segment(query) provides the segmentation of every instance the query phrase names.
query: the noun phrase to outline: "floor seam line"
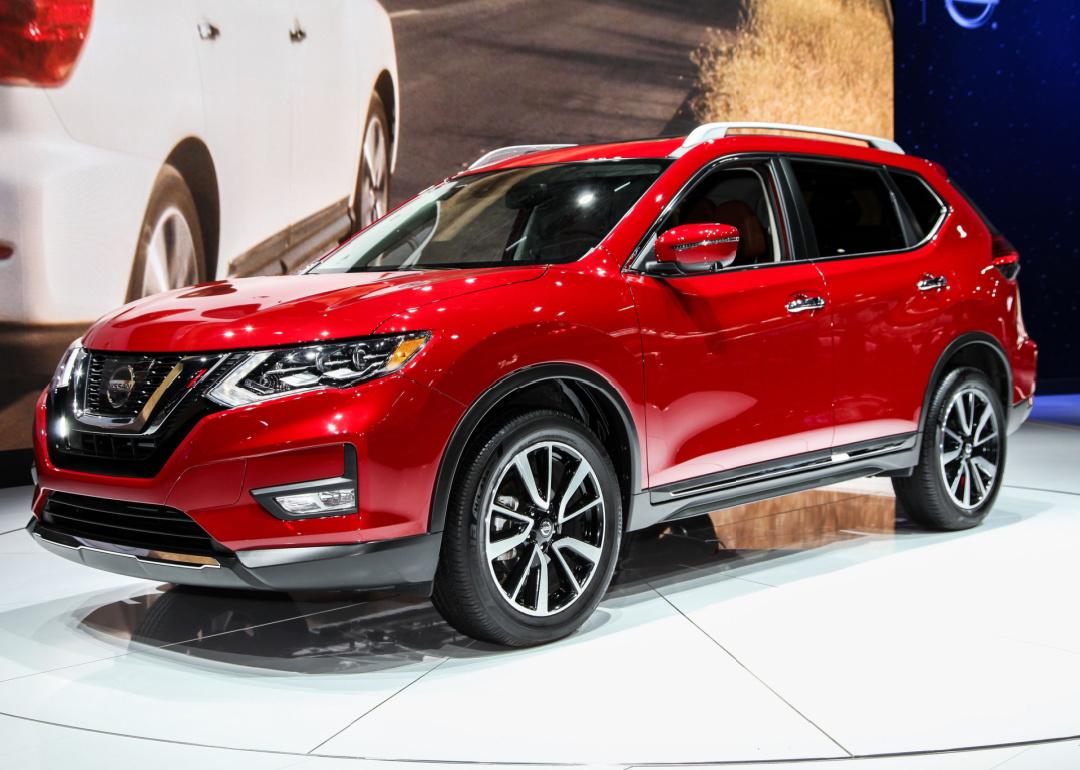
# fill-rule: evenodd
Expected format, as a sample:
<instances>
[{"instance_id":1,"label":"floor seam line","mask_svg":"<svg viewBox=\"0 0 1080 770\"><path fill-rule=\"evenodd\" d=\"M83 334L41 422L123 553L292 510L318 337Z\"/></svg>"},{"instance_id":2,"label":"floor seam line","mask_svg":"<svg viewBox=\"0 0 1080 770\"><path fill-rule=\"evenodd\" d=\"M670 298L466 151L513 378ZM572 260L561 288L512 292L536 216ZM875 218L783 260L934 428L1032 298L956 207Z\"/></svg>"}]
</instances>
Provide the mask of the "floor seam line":
<instances>
[{"instance_id":1,"label":"floor seam line","mask_svg":"<svg viewBox=\"0 0 1080 770\"><path fill-rule=\"evenodd\" d=\"M436 664L402 687L367 710L337 731L332 735L322 741L307 752L308 755L313 755L320 748L334 739L369 715L373 712L411 687L450 660L448 655Z\"/></svg>"},{"instance_id":2,"label":"floor seam line","mask_svg":"<svg viewBox=\"0 0 1080 770\"><path fill-rule=\"evenodd\" d=\"M1009 489L1016 489L1028 491L1034 491L1055 494L1063 494L1073 496L1080 496L1080 492L1075 492L1069 491L1048 489L1044 488L1004 483L1001 487Z\"/></svg>"},{"instance_id":3,"label":"floor seam line","mask_svg":"<svg viewBox=\"0 0 1080 770\"><path fill-rule=\"evenodd\" d=\"M347 760L357 762L391 762L407 764L481 765L488 766L494 764L527 767L574 767L593 766L586 763L546 763L525 761L517 762L493 762L485 760L442 760L403 758L386 758L325 754L313 755L307 752L278 749L261 749L182 740L170 738L160 738L112 731L63 723L0 711L0 716L57 728L123 739L235 752L292 757L301 760L312 757ZM636 763L616 763L613 767L628 768L633 767Z\"/></svg>"},{"instance_id":4,"label":"floor seam line","mask_svg":"<svg viewBox=\"0 0 1080 770\"><path fill-rule=\"evenodd\" d=\"M769 691L803 719L817 730L844 753L849 759L856 756L813 720L796 707L792 703L766 682L721 643L707 632L697 623L687 615L666 596L654 588L651 583L647 583L670 607L701 633Z\"/></svg>"},{"instance_id":5,"label":"floor seam line","mask_svg":"<svg viewBox=\"0 0 1080 770\"><path fill-rule=\"evenodd\" d=\"M514 762L479 760L438 760L415 758L392 758L327 754L316 754L280 749L259 749L145 736L61 723L43 719L0 711L0 716L52 727L125 739L248 753L287 756L300 758L311 757L376 762L392 762L426 764L438 763L455 765L496 764L527 767L538 766L561 766L570 767L593 766L586 763L558 763ZM1025 740L1005 743L881 753L851 754L849 758L863 760L932 756L1014 748L1023 748L1080 741L1080 734L1066 736ZM767 766L795 762L823 763L846 758L826 757L804 757L802 758L756 760L751 759L711 760L678 763L648 762L612 763L616 767L632 768L742 765Z\"/></svg>"},{"instance_id":6,"label":"floor seam line","mask_svg":"<svg viewBox=\"0 0 1080 770\"><path fill-rule=\"evenodd\" d=\"M767 583L757 580L755 580L741 576L732 576L731 579L738 580L762 587L779 588L779 586L774 584Z\"/></svg>"}]
</instances>

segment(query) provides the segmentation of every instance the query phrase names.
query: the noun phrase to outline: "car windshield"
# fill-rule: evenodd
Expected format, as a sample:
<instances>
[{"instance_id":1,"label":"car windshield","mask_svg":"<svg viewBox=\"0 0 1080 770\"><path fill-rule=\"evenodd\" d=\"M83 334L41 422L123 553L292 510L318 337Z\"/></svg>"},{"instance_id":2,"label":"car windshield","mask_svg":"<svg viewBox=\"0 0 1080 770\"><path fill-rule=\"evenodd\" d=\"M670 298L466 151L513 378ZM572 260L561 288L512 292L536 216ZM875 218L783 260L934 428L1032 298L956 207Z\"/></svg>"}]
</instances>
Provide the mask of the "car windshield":
<instances>
[{"instance_id":1,"label":"car windshield","mask_svg":"<svg viewBox=\"0 0 1080 770\"><path fill-rule=\"evenodd\" d=\"M379 221L306 271L316 273L487 267L574 262L599 243L668 165L665 161L643 161L598 161L524 167L473 175L436 185Z\"/></svg>"}]
</instances>

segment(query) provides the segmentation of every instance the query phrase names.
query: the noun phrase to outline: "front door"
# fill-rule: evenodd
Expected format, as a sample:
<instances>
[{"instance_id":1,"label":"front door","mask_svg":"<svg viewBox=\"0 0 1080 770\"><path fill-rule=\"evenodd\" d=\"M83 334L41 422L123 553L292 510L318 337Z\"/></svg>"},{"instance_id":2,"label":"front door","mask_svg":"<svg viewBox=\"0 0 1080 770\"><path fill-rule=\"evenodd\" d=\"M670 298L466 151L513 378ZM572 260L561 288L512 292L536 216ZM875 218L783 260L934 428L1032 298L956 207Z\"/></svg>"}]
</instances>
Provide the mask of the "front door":
<instances>
[{"instance_id":1,"label":"front door","mask_svg":"<svg viewBox=\"0 0 1080 770\"><path fill-rule=\"evenodd\" d=\"M812 262L796 260L781 235L777 187L770 163L756 164L726 165L708 174L688 191L657 232L682 224L718 222L735 226L740 232L739 252L730 267L703 274L662 277L646 271L627 275L638 308L644 356L648 466L650 487L705 477L731 469L828 448L833 437L828 310L814 307L827 299L823 278Z\"/></svg>"}]
</instances>

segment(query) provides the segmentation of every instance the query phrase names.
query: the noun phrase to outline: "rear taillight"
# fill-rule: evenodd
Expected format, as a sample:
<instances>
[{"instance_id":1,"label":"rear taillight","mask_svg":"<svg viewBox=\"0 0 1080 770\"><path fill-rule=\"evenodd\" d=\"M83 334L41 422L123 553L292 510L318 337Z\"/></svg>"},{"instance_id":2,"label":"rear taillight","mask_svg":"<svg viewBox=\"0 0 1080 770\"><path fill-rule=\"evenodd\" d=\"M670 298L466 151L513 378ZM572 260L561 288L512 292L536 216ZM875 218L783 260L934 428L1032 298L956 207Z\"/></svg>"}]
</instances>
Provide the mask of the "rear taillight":
<instances>
[{"instance_id":1,"label":"rear taillight","mask_svg":"<svg viewBox=\"0 0 1080 770\"><path fill-rule=\"evenodd\" d=\"M993 264L1007 280L1015 280L1020 270L1019 254L1009 241L1004 236L996 235L992 237L992 250L991 259Z\"/></svg>"},{"instance_id":2,"label":"rear taillight","mask_svg":"<svg viewBox=\"0 0 1080 770\"><path fill-rule=\"evenodd\" d=\"M0 83L21 85L54 86L62 84L69 76L85 40L92 16L92 0L0 0Z\"/></svg>"}]
</instances>

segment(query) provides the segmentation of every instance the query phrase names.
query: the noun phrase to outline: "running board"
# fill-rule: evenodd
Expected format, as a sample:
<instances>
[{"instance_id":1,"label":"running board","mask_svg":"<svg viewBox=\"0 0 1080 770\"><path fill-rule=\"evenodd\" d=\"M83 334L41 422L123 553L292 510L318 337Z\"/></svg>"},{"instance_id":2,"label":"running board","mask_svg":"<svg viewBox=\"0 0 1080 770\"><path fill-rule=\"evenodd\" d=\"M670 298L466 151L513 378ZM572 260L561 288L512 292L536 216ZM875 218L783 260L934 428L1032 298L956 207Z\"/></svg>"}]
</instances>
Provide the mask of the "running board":
<instances>
[{"instance_id":1,"label":"running board","mask_svg":"<svg viewBox=\"0 0 1080 770\"><path fill-rule=\"evenodd\" d=\"M635 495L631 505L628 530L637 530L659 523L699 515L723 508L749 503L822 486L831 483L880 474L901 474L910 470L918 461L918 435L913 433L870 442L800 455L645 490Z\"/></svg>"}]
</instances>

